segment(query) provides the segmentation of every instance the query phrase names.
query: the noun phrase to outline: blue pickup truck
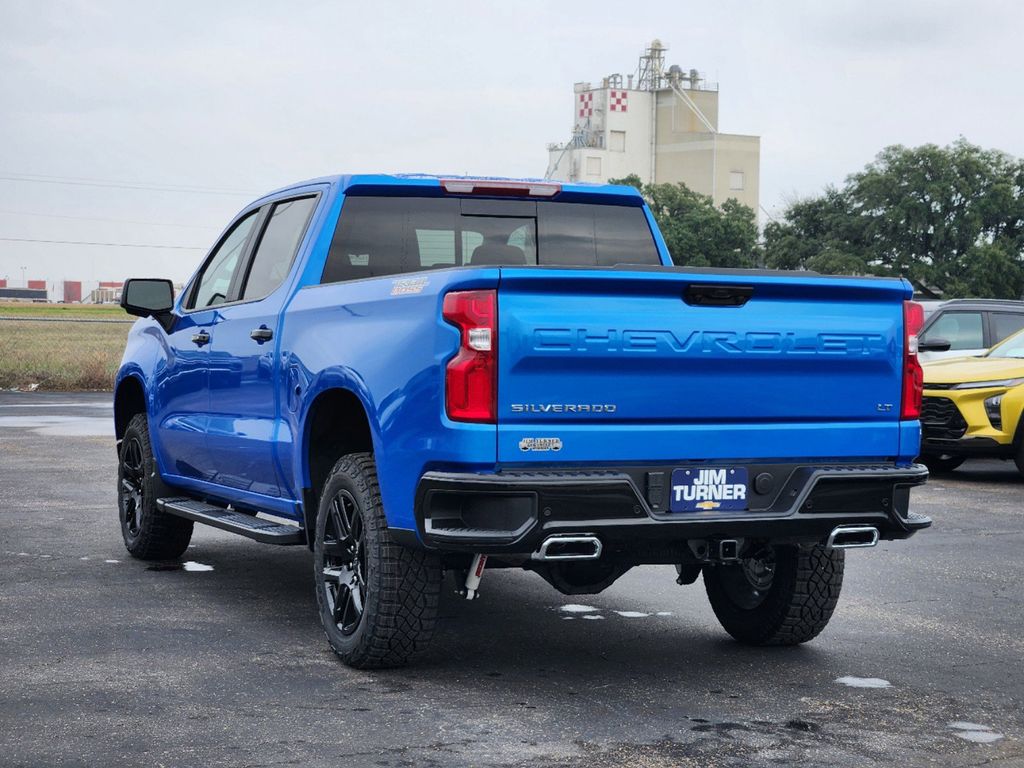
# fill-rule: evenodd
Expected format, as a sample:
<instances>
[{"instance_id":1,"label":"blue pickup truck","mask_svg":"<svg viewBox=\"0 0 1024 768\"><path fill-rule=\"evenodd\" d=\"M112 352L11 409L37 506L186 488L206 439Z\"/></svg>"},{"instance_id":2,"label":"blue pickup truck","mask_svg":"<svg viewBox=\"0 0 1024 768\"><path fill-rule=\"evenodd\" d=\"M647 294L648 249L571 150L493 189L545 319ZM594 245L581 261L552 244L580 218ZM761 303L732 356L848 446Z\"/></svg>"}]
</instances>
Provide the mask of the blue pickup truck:
<instances>
[{"instance_id":1,"label":"blue pickup truck","mask_svg":"<svg viewBox=\"0 0 1024 768\"><path fill-rule=\"evenodd\" d=\"M932 523L909 509L909 491L928 477L918 463L921 378L915 339L923 317L906 281L750 270L693 269L674 266L650 211L633 188L490 179L354 175L312 180L270 193L236 215L175 301L169 280L133 279L125 284L121 306L137 317L115 383L119 517L126 548L137 559L181 557L198 522L272 544L310 547L320 614L330 645L344 662L359 668L401 665L423 649L434 629L444 574L466 598L476 596L486 567L533 570L565 595L598 593L637 564L674 564L680 584L693 584L701 574L713 609L725 630L743 643L783 645L806 642L826 627L840 594L845 550L909 536Z\"/></svg>"}]
</instances>

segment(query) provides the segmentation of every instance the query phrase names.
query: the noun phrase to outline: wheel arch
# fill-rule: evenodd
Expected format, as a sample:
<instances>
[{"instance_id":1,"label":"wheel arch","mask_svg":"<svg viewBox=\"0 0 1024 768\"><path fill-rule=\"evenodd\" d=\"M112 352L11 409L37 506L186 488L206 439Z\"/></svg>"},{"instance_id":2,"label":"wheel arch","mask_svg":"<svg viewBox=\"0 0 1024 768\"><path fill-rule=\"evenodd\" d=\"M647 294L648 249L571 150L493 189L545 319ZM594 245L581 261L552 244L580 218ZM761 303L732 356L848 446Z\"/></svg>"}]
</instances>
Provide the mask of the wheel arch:
<instances>
[{"instance_id":1,"label":"wheel arch","mask_svg":"<svg viewBox=\"0 0 1024 768\"><path fill-rule=\"evenodd\" d=\"M138 413L147 413L145 389L141 380L133 375L127 375L117 385L115 392L113 405L116 442L119 446L130 421Z\"/></svg>"},{"instance_id":2,"label":"wheel arch","mask_svg":"<svg viewBox=\"0 0 1024 768\"><path fill-rule=\"evenodd\" d=\"M1024 392L1018 393L1011 389L1004 397L1004 414L1006 413L1005 406L1009 404L1012 408L1012 418L1016 420L1013 426L1013 437L1011 443L1015 451L1019 451L1024 440ZM1008 422L1003 426L1009 426Z\"/></svg>"},{"instance_id":3,"label":"wheel arch","mask_svg":"<svg viewBox=\"0 0 1024 768\"><path fill-rule=\"evenodd\" d=\"M302 450L303 516L308 542L312 545L321 490L337 460L345 455L359 452L374 453L374 438L368 409L360 397L352 390L342 387L332 387L319 392L309 406L304 424Z\"/></svg>"}]
</instances>

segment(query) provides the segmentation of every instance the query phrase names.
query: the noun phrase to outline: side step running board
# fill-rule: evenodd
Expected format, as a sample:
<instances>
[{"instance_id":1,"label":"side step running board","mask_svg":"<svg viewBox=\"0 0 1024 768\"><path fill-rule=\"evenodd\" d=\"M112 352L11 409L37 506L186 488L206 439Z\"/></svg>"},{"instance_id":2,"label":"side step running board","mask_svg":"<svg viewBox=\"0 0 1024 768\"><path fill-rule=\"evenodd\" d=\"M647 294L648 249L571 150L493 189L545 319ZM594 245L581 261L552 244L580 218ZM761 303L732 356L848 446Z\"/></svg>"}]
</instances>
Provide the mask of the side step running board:
<instances>
[{"instance_id":1,"label":"side step running board","mask_svg":"<svg viewBox=\"0 0 1024 768\"><path fill-rule=\"evenodd\" d=\"M307 543L304 531L299 527L270 521L237 511L230 510L186 497L156 499L156 504L158 508L168 513L253 539L263 543L282 545L297 545Z\"/></svg>"}]
</instances>

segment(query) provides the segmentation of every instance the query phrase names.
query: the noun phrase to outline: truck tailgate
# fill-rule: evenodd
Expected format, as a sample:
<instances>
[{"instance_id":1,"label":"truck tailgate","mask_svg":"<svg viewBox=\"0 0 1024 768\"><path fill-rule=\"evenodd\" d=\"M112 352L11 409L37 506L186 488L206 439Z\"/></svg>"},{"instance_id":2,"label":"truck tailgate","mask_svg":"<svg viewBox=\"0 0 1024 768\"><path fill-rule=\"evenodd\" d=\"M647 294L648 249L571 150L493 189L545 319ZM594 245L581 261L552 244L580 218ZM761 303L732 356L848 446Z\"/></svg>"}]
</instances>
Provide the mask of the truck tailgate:
<instances>
[{"instance_id":1,"label":"truck tailgate","mask_svg":"<svg viewBox=\"0 0 1024 768\"><path fill-rule=\"evenodd\" d=\"M503 268L499 285L498 458L502 463L754 459L883 459L899 455L903 301L911 296L903 281L756 272L700 273L681 268L601 269Z\"/></svg>"}]
</instances>

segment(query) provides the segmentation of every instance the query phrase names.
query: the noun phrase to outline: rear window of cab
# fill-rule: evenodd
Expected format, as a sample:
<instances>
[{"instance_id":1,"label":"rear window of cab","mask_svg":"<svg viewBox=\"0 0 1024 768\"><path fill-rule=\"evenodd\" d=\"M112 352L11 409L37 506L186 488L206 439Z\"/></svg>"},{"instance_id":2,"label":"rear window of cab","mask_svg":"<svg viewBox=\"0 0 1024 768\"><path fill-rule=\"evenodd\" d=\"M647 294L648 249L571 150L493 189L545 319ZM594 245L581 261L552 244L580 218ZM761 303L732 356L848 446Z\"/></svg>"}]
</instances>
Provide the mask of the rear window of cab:
<instances>
[{"instance_id":1,"label":"rear window of cab","mask_svg":"<svg viewBox=\"0 0 1024 768\"><path fill-rule=\"evenodd\" d=\"M344 203L320 283L326 283L461 266L613 266L619 264L659 265L661 261L644 212L641 207L540 201L516 201L439 198L349 196Z\"/></svg>"}]
</instances>

